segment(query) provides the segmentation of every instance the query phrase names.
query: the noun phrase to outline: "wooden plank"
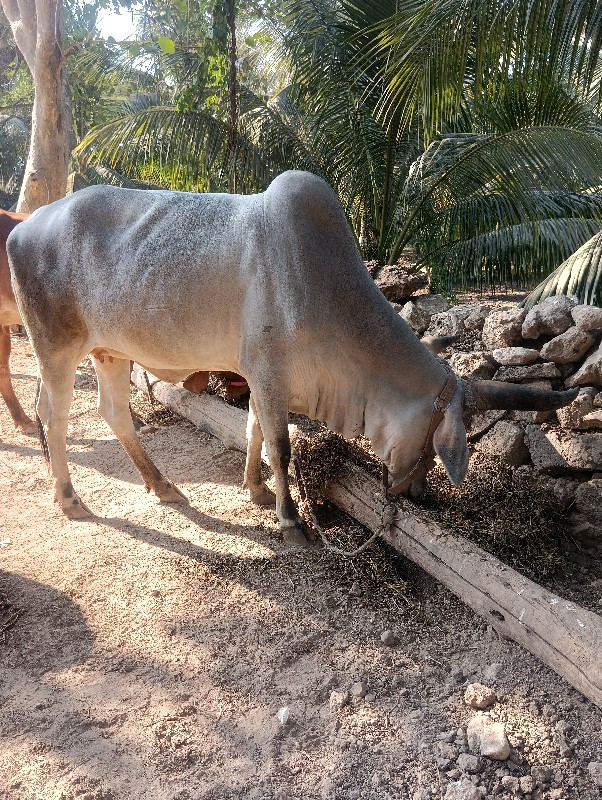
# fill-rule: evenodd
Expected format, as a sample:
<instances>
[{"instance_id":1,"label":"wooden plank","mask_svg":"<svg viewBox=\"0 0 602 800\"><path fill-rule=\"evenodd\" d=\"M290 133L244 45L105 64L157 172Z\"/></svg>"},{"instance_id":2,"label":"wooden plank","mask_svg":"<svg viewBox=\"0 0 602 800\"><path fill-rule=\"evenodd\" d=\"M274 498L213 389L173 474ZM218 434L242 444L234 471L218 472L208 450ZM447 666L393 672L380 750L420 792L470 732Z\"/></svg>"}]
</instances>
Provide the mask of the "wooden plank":
<instances>
[{"instance_id":1,"label":"wooden plank","mask_svg":"<svg viewBox=\"0 0 602 800\"><path fill-rule=\"evenodd\" d=\"M590 700L602 708L602 618L539 586L466 539L446 532L430 521L400 509L397 519L383 538L404 556L418 564L442 583L502 634L515 640L564 678ZM226 404L215 396L191 394L182 388L158 381L152 391L158 400L220 439L229 447L245 450L246 412ZM380 524L382 497L378 481L357 466L348 465L326 489L325 494L337 506L375 533ZM138 367L133 378L138 388L146 389L142 371Z\"/></svg>"}]
</instances>

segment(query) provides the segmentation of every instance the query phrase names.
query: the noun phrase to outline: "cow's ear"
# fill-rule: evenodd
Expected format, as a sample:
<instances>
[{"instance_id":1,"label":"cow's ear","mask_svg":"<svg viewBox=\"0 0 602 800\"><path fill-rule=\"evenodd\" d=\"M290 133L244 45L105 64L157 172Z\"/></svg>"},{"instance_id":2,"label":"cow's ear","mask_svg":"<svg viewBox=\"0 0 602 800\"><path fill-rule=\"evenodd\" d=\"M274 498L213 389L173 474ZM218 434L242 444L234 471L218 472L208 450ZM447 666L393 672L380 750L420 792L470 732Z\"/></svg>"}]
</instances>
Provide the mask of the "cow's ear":
<instances>
[{"instance_id":1,"label":"cow's ear","mask_svg":"<svg viewBox=\"0 0 602 800\"><path fill-rule=\"evenodd\" d=\"M466 476L468 464L468 452L466 432L462 419L461 409L453 401L446 411L444 418L437 428L433 438L433 445L453 485L460 485Z\"/></svg>"}]
</instances>

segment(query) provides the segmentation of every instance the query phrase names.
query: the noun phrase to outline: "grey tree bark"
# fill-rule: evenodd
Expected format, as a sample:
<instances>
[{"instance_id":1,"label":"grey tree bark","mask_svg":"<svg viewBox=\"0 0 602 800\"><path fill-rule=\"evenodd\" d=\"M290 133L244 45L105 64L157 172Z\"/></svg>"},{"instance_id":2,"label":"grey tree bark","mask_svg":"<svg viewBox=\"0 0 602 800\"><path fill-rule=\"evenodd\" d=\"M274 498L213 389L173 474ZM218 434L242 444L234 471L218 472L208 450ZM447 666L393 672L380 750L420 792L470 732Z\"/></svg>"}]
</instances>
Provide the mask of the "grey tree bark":
<instances>
[{"instance_id":1,"label":"grey tree bark","mask_svg":"<svg viewBox=\"0 0 602 800\"><path fill-rule=\"evenodd\" d=\"M16 210L30 213L39 207L66 195L68 168L70 121L70 101L66 80L63 50L64 34L64 13L62 0L0 0L3 9L9 23L16 43L31 71L35 90L32 118L32 130L28 160Z\"/></svg>"}]
</instances>

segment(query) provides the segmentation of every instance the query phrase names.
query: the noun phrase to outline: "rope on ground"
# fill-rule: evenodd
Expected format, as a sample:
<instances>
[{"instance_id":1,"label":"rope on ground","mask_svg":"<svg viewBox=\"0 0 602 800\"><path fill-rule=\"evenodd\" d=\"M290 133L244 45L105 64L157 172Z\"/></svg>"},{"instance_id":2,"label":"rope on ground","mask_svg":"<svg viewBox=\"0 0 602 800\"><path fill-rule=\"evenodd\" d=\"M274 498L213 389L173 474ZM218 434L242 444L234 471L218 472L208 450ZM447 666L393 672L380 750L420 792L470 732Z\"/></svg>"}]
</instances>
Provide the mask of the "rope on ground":
<instances>
[{"instance_id":1,"label":"rope on ground","mask_svg":"<svg viewBox=\"0 0 602 800\"><path fill-rule=\"evenodd\" d=\"M307 492L298 459L294 457L293 462L301 500L300 505L306 517L320 537L325 547L330 551L349 558L355 557L364 551L379 537L388 532L397 514L397 506L393 503L389 502L383 493L383 505L379 527L364 543L354 550L350 551L342 549L331 543L317 519L310 499Z\"/></svg>"},{"instance_id":2,"label":"rope on ground","mask_svg":"<svg viewBox=\"0 0 602 800\"><path fill-rule=\"evenodd\" d=\"M8 640L6 635L8 630L13 627L22 612L19 608L11 604L6 593L1 591L0 592L0 635L4 644Z\"/></svg>"}]
</instances>

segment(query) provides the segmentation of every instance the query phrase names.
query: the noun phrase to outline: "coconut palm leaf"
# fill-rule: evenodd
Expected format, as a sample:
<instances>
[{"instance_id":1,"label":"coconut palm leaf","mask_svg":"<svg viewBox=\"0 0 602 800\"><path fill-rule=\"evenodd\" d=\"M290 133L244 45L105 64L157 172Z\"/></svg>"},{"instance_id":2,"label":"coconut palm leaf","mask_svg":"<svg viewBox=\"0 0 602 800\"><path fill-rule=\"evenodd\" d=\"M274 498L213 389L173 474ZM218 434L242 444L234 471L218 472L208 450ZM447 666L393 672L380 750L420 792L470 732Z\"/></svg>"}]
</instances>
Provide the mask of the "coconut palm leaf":
<instances>
[{"instance_id":1,"label":"coconut palm leaf","mask_svg":"<svg viewBox=\"0 0 602 800\"><path fill-rule=\"evenodd\" d=\"M416 111L420 113L427 142L458 116L467 83L477 99L487 92L491 82L510 80L519 73L527 83L536 86L565 81L568 77L582 99L595 100L596 109L600 104L600 49L602 45L602 17L596 0L468 0L444 0L428 2L421 0L399 0L397 13L374 27L372 42L364 49L364 62L376 63L377 81L381 89L380 118L390 121L397 116L408 122Z\"/></svg>"},{"instance_id":2,"label":"coconut palm leaf","mask_svg":"<svg viewBox=\"0 0 602 800\"><path fill-rule=\"evenodd\" d=\"M75 155L94 165L105 165L131 178L149 177L153 181L170 188L198 191L213 188L226 189L230 166L228 153L226 124L204 111L180 111L173 107L152 106L129 114L102 127L93 129L76 149ZM248 190L263 186L269 179L269 171L257 148L243 135L238 137L236 167L241 186Z\"/></svg>"},{"instance_id":3,"label":"coconut palm leaf","mask_svg":"<svg viewBox=\"0 0 602 800\"><path fill-rule=\"evenodd\" d=\"M406 216L390 249L395 257L409 241L419 241L436 284L448 287L454 282L529 279L546 273L551 265L560 262L594 232L602 222L602 139L591 133L556 127L541 127L495 135L451 135L433 143L412 167L401 206Z\"/></svg>"},{"instance_id":4,"label":"coconut palm leaf","mask_svg":"<svg viewBox=\"0 0 602 800\"><path fill-rule=\"evenodd\" d=\"M560 294L575 295L581 304L602 305L602 231L598 230L595 234L570 256L529 294L523 303L525 307L529 308L547 297Z\"/></svg>"}]
</instances>

